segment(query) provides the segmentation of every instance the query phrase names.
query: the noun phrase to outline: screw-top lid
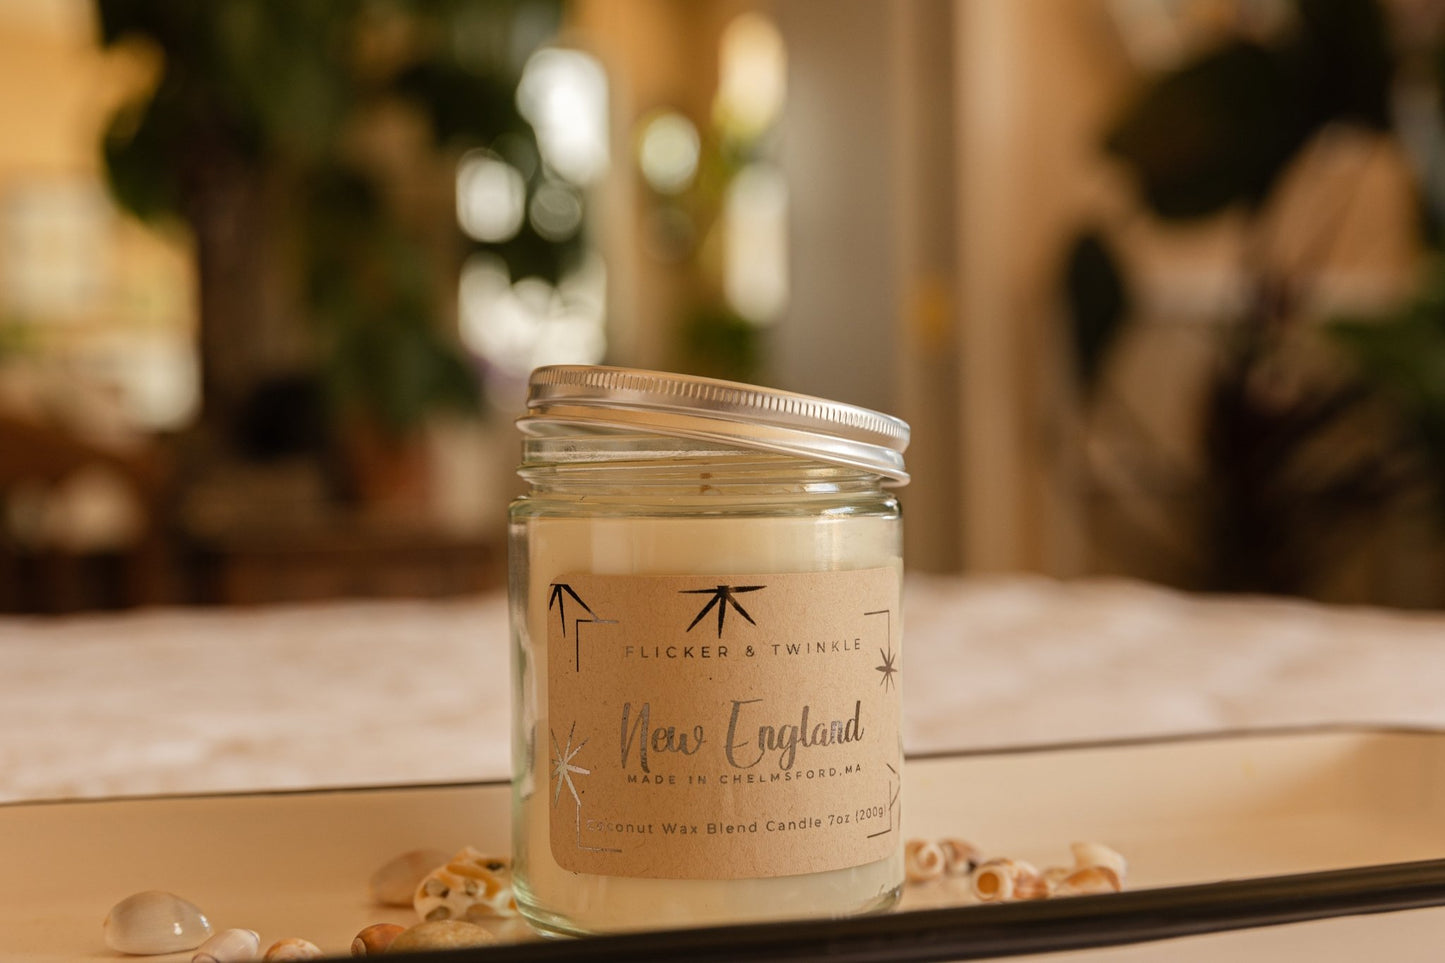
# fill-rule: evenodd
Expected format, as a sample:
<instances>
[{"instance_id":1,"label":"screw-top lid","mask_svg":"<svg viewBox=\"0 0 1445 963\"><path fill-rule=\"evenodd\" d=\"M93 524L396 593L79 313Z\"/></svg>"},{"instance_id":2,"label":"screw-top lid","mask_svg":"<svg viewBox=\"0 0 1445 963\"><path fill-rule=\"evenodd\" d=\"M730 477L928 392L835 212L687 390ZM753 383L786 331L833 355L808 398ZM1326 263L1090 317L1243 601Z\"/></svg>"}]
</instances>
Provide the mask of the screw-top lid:
<instances>
[{"instance_id":1,"label":"screw-top lid","mask_svg":"<svg viewBox=\"0 0 1445 963\"><path fill-rule=\"evenodd\" d=\"M865 408L794 393L721 380L620 367L556 365L534 369L530 379L527 414L516 423L525 434L539 434L550 424L638 430L799 456L874 472L898 486L909 481L902 455L909 441L909 426L900 419Z\"/></svg>"}]
</instances>

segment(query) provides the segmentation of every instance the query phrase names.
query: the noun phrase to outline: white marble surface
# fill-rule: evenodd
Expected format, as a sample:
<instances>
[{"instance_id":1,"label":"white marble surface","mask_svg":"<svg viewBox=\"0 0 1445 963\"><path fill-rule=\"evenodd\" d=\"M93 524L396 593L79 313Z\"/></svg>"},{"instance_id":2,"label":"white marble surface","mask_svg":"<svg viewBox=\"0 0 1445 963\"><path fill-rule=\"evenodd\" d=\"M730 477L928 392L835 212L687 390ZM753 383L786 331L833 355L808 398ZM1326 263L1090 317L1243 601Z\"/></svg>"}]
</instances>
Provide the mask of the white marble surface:
<instances>
[{"instance_id":1,"label":"white marble surface","mask_svg":"<svg viewBox=\"0 0 1445 963\"><path fill-rule=\"evenodd\" d=\"M0 800L468 780L508 776L509 680L505 600L498 595L450 602L352 602L270 609L159 611L59 619L0 619ZM1057 582L1028 578L952 579L910 577L905 604L905 745L912 752L1324 722L1364 722L1445 727L1445 614L1419 615L1276 600L1195 597L1126 581Z\"/></svg>"}]
</instances>

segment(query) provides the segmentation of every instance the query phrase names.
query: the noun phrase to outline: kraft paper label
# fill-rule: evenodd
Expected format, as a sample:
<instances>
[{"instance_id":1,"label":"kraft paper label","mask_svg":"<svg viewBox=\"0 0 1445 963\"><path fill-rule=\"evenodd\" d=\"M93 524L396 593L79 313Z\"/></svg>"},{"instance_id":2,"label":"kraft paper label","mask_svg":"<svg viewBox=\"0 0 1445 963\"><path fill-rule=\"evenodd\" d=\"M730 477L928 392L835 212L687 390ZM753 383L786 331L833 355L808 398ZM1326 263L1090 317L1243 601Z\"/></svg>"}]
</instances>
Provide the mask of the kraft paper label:
<instances>
[{"instance_id":1,"label":"kraft paper label","mask_svg":"<svg viewBox=\"0 0 1445 963\"><path fill-rule=\"evenodd\" d=\"M896 568L822 573L707 576L559 576L550 586L547 633L549 694L548 743L551 850L557 864L574 872L628 877L733 879L780 876L840 869L885 859L899 843L901 764L899 681L902 633Z\"/></svg>"}]
</instances>

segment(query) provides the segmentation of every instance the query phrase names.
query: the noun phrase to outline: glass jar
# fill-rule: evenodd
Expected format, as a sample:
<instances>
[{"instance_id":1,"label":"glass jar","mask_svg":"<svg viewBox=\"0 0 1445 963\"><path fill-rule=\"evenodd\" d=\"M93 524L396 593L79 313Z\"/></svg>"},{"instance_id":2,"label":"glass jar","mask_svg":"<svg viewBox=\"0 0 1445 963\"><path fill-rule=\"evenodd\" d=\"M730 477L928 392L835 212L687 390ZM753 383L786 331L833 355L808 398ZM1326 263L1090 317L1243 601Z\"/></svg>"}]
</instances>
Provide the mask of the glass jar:
<instances>
[{"instance_id":1,"label":"glass jar","mask_svg":"<svg viewBox=\"0 0 1445 963\"><path fill-rule=\"evenodd\" d=\"M891 907L903 885L898 670L901 664L901 519L888 485L902 484L906 424L865 409L727 382L616 368L557 366L533 372L521 471L531 489L511 507L509 552L514 698L513 842L515 895L523 915L545 933L568 934L853 914Z\"/></svg>"}]
</instances>

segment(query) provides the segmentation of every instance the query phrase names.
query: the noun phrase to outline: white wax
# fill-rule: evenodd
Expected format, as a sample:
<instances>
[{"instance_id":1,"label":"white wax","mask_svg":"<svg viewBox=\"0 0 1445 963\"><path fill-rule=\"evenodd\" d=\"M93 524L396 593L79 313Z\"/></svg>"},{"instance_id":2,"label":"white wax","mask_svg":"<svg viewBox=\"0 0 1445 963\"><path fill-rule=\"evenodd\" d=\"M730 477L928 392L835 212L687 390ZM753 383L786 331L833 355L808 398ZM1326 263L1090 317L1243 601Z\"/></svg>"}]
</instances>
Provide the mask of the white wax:
<instances>
[{"instance_id":1,"label":"white wax","mask_svg":"<svg viewBox=\"0 0 1445 963\"><path fill-rule=\"evenodd\" d=\"M897 518L848 516L740 517L734 515L709 518L527 518L529 570L523 686L530 687L536 714L532 732L546 733L548 707L546 622L549 584L560 575L575 573L627 575L765 574L893 567L902 574L900 527ZM557 865L550 850L547 744L541 740L536 745L535 773L516 773L523 798L515 818L526 827L514 834L516 855L524 868L519 900L535 922L563 930L594 932L843 915L891 905L903 880L902 849L886 860L832 872L758 879L699 880L611 877L574 873Z\"/></svg>"}]
</instances>

